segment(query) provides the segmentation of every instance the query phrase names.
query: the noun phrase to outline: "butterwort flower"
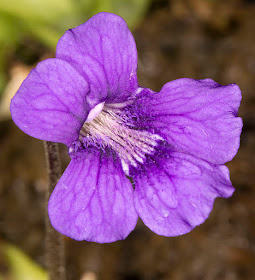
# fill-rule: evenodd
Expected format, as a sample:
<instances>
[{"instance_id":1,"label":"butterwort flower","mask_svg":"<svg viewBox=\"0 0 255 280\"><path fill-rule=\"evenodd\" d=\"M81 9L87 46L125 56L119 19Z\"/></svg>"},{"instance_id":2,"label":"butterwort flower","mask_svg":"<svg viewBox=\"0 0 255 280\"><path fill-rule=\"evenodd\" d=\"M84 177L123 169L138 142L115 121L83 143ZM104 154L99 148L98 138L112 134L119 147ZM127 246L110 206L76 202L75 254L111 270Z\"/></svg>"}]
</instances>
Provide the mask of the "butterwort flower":
<instances>
[{"instance_id":1,"label":"butterwort flower","mask_svg":"<svg viewBox=\"0 0 255 280\"><path fill-rule=\"evenodd\" d=\"M108 13L99 13L83 24L67 31L59 40L56 51L56 58L40 62L24 81L11 102L11 112L13 120L20 129L33 137L44 140L62 143L69 147L70 162L51 195L48 206L49 217L54 228L63 234L75 239L104 243L124 239L135 227L139 216L147 227L157 234L165 236L178 236L186 233L205 221L212 209L215 197L230 197L234 191L229 176L229 170L224 164L232 159L238 151L242 122L237 113L240 104L241 96L238 86L234 84L222 86L210 79L198 80L185 78L169 82L158 92L139 86L137 79L137 53L135 41L124 20L119 16ZM128 178L133 177L134 187Z\"/></svg>"}]
</instances>

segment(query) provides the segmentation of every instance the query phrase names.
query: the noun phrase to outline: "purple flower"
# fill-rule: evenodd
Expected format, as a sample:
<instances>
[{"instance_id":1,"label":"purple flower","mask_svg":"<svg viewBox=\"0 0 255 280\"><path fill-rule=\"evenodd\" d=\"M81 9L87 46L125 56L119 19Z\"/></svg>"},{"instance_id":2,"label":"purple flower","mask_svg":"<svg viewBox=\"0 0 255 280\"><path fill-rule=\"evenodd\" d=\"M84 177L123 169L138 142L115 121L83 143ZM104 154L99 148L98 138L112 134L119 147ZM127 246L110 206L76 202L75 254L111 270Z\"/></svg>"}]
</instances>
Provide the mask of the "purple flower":
<instances>
[{"instance_id":1,"label":"purple flower","mask_svg":"<svg viewBox=\"0 0 255 280\"><path fill-rule=\"evenodd\" d=\"M137 79L137 54L135 41L124 20L118 16L108 13L99 13L83 24L66 32L57 43L56 58L42 61L30 73L12 100L11 105L12 118L18 127L31 136L44 140L64 143L68 146L71 160L49 200L48 208L50 220L54 228L63 234L78 240L85 240L103 243L124 239L135 227L139 216L148 227L157 234L165 236L175 236L184 234L205 221L212 209L215 197L230 197L234 190L230 181L228 168L223 165L234 157L239 147L242 119L237 117L241 96L238 86L234 84L222 86L210 79L196 80L186 78L173 81L164 85L159 93L146 88L139 87ZM126 175L131 176L135 182L133 187Z\"/></svg>"}]
</instances>

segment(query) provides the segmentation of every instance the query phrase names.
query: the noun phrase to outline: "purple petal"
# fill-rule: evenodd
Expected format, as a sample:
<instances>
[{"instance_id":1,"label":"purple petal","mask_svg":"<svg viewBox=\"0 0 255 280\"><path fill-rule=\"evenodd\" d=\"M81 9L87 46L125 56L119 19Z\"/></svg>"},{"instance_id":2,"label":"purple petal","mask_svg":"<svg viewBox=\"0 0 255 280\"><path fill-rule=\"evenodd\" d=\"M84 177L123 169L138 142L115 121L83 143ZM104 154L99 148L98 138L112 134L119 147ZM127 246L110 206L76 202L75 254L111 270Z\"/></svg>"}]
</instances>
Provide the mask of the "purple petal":
<instances>
[{"instance_id":1,"label":"purple petal","mask_svg":"<svg viewBox=\"0 0 255 280\"><path fill-rule=\"evenodd\" d=\"M113 155L100 154L100 151L94 150L90 152L85 152L81 153L79 158L73 158L54 190L49 201L48 208L50 220L54 228L63 234L77 240L84 240L102 243L112 242L126 238L129 233L135 228L138 216L134 209L133 194L133 189L130 182L123 173L119 159Z\"/></svg>"},{"instance_id":2,"label":"purple petal","mask_svg":"<svg viewBox=\"0 0 255 280\"><path fill-rule=\"evenodd\" d=\"M135 206L138 213L143 221L151 230L160 235L167 236L175 236L187 233L206 220L212 209L215 197L227 197L231 196L234 190L231 184L227 167L208 164L207 162L185 154L174 152L170 156L165 162L161 163L156 167L148 166L146 170L135 176L136 189L135 190Z\"/></svg>"},{"instance_id":3,"label":"purple petal","mask_svg":"<svg viewBox=\"0 0 255 280\"><path fill-rule=\"evenodd\" d=\"M88 114L88 106L85 98L89 89L87 82L69 63L59 59L48 59L38 64L36 68L32 70L28 76L24 81L16 94L12 99L10 108L13 120L18 127L26 133L31 136L39 139L62 143L69 145L78 138L79 132Z\"/></svg>"},{"instance_id":4,"label":"purple petal","mask_svg":"<svg viewBox=\"0 0 255 280\"><path fill-rule=\"evenodd\" d=\"M108 13L99 13L83 24L73 29L68 30L60 39L57 46L56 57L60 58L67 61L73 65L83 76L89 82L91 89L89 96L90 104L92 107L97 104L104 101L112 103L116 103L126 101L131 94L137 89L138 85L136 72L137 66L137 53L135 41L125 21L120 17L116 15Z\"/></svg>"},{"instance_id":5,"label":"purple petal","mask_svg":"<svg viewBox=\"0 0 255 280\"><path fill-rule=\"evenodd\" d=\"M202 80L184 79L179 79L166 84L159 93L154 93L146 90L146 95L142 93L140 98L136 102L136 111L144 117L139 120L138 125L158 133L167 139L168 143L172 146L172 150L187 153L216 164L223 164L234 157L239 147L240 135L242 127L242 119L237 117L238 108L240 104L241 96L240 90L237 85L233 84L222 86L209 79Z\"/></svg>"}]
</instances>

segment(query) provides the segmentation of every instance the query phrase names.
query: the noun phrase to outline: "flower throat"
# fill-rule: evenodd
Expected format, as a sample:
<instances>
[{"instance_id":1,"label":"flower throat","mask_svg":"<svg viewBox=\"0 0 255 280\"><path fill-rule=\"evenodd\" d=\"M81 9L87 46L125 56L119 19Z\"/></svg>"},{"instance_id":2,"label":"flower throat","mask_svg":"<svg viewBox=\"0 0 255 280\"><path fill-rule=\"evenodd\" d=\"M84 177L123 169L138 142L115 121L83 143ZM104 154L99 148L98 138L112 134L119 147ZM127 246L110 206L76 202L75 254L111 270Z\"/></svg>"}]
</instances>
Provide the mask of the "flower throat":
<instances>
[{"instance_id":1,"label":"flower throat","mask_svg":"<svg viewBox=\"0 0 255 280\"><path fill-rule=\"evenodd\" d=\"M147 155L152 155L158 143L158 141L163 140L159 135L151 133L147 131L137 130L133 129L132 125L129 121L127 116L122 111L114 109L109 109L105 106L99 114L89 122L85 122L80 132L79 139L81 143L84 147L94 146L100 149L110 148L116 152L121 160L123 170L128 176L129 172L129 166L137 167L138 163L144 163Z\"/></svg>"}]
</instances>

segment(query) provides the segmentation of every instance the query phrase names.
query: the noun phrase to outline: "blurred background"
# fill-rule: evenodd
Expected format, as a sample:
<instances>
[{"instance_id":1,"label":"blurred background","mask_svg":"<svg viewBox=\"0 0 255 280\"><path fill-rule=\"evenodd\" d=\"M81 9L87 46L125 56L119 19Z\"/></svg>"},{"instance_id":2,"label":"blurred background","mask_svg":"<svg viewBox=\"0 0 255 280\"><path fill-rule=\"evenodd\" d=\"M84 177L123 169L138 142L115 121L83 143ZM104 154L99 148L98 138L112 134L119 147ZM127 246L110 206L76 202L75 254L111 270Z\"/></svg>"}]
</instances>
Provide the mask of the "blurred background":
<instances>
[{"instance_id":1,"label":"blurred background","mask_svg":"<svg viewBox=\"0 0 255 280\"><path fill-rule=\"evenodd\" d=\"M67 280L114 280L246 280L255 280L255 129L255 1L243 0L57 0L0 0L0 180L0 280L45 280L45 229L44 222L45 208L44 201L47 179L42 141L27 136L16 127L10 118L9 107L10 100L27 74L38 62L54 55L56 43L66 30L84 22L95 13L102 11L112 12L124 17L133 33L136 41L139 55L138 76L140 85L152 88L156 92L168 81L183 77L200 79L209 77L222 84L237 83L242 90L243 100L239 111L244 123L240 149L234 160L228 164L236 191L230 199L216 199L213 211L207 221L187 235L174 238L167 238L155 235L139 221L137 227L126 240L104 245L85 242L77 242L65 237L66 252ZM64 170L69 160L64 146L60 146L61 156Z\"/></svg>"}]
</instances>

